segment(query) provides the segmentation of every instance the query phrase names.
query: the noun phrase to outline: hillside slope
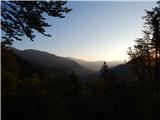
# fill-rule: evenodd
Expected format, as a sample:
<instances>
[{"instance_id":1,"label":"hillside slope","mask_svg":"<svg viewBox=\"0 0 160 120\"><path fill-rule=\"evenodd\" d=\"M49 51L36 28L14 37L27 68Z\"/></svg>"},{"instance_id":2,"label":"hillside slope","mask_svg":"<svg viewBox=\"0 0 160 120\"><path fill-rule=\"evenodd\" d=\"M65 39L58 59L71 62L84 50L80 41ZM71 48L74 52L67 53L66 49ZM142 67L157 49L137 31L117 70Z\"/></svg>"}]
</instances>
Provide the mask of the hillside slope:
<instances>
[{"instance_id":1,"label":"hillside slope","mask_svg":"<svg viewBox=\"0 0 160 120\"><path fill-rule=\"evenodd\" d=\"M84 75L89 74L95 71L88 69L84 67L83 67L77 63L76 62L64 57L57 56L53 54L52 54L42 51L30 49L21 51L23 50L21 50L13 49L14 53L26 60L30 62L33 66L39 69L44 70L44 73L47 69L47 71L58 70L64 71L69 73L73 71L74 72L79 75Z\"/></svg>"}]
</instances>

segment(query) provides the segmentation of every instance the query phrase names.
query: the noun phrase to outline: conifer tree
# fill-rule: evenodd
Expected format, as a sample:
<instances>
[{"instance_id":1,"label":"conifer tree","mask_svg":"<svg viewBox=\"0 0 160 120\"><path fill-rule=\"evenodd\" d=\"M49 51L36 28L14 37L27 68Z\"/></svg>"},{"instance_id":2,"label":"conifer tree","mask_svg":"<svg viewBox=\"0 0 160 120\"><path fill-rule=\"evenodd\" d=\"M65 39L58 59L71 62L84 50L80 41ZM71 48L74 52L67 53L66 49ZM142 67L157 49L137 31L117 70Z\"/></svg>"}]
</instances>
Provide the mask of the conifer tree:
<instances>
[{"instance_id":1,"label":"conifer tree","mask_svg":"<svg viewBox=\"0 0 160 120\"><path fill-rule=\"evenodd\" d=\"M100 73L101 71L101 76L103 80L106 79L107 76L109 71L108 64L107 66L106 62L104 62L101 68Z\"/></svg>"}]
</instances>

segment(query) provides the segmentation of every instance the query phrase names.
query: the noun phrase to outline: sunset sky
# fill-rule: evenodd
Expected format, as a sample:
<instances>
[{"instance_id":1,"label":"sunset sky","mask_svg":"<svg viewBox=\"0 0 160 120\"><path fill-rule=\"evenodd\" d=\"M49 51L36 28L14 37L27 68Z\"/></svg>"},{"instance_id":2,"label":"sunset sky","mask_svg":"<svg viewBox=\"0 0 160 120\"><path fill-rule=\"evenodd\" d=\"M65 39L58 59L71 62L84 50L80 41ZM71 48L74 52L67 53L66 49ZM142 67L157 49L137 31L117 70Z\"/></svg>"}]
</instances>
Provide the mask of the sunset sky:
<instances>
[{"instance_id":1,"label":"sunset sky","mask_svg":"<svg viewBox=\"0 0 160 120\"><path fill-rule=\"evenodd\" d=\"M13 44L13 46L19 49L35 49L48 52L57 55L66 57L68 56L82 59L91 61L102 60L108 61L117 60L127 60L128 58L126 51L128 47L133 45L135 39L142 36L143 20L142 18L145 14L145 9L149 10L155 6L156 6L156 2L98 2L94 1L94 2L82 2L69 1L67 4L68 7L74 9L69 13L68 13L64 19L57 18L47 17L47 22L52 26L46 29L46 32L52 35L52 38L41 36L43 35L35 33L37 36L33 42L26 38L25 37L23 41L19 42L18 41Z\"/></svg>"}]
</instances>

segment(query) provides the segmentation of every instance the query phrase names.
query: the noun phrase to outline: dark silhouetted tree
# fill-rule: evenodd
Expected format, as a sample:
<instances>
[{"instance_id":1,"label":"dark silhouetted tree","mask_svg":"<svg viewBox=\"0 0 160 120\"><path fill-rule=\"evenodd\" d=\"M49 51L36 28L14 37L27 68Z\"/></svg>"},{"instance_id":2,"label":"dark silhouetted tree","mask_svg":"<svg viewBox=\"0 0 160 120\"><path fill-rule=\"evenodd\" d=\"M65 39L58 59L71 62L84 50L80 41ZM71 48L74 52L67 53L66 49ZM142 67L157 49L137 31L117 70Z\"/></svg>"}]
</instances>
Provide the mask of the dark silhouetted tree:
<instances>
[{"instance_id":1,"label":"dark silhouetted tree","mask_svg":"<svg viewBox=\"0 0 160 120\"><path fill-rule=\"evenodd\" d=\"M129 48L128 56L129 55L131 59L131 61L130 62L138 78L138 82L136 80L135 93L138 99L138 103L140 107L140 110L144 118L149 120L150 119L155 120L160 119L159 111L160 101L159 96L160 98L160 80L159 82L160 76L160 49L160 2L158 2L158 7L156 7L151 10L150 11L146 10L146 16L143 17L145 21L144 26L144 34L143 38L137 39L133 49Z\"/></svg>"},{"instance_id":2,"label":"dark silhouetted tree","mask_svg":"<svg viewBox=\"0 0 160 120\"><path fill-rule=\"evenodd\" d=\"M45 27L49 27L50 25L44 20L46 20L44 16L46 14L49 16L63 18L65 17L64 14L69 12L72 10L66 7L65 8L66 1L2 1L1 4L1 29L3 32L2 36L3 42L3 44L11 45L13 42L13 41L17 40L21 41L23 39L20 37L24 36L28 37L31 41L32 40L35 38L34 31L36 31L40 33L45 36L52 36L48 34L47 34L45 30Z\"/></svg>"},{"instance_id":3,"label":"dark silhouetted tree","mask_svg":"<svg viewBox=\"0 0 160 120\"><path fill-rule=\"evenodd\" d=\"M100 73L101 71L101 76L103 80L106 79L107 76L109 71L108 64L107 66L106 62L104 62L101 68Z\"/></svg>"},{"instance_id":4,"label":"dark silhouetted tree","mask_svg":"<svg viewBox=\"0 0 160 120\"><path fill-rule=\"evenodd\" d=\"M144 35L143 38L139 38L135 40L136 44L135 43L134 48L133 50L130 46L129 48L128 55L130 56L132 65L133 65L134 71L137 74L138 78L138 79L143 80L147 78L149 78L151 81L153 74L152 76L151 58L153 53L152 52L152 48L151 37L150 39L151 34L147 31L143 31Z\"/></svg>"},{"instance_id":5,"label":"dark silhouetted tree","mask_svg":"<svg viewBox=\"0 0 160 120\"><path fill-rule=\"evenodd\" d=\"M155 78L154 79L158 80L160 77L159 75L160 71L159 72L160 64L160 28L160 4L159 6L154 8L150 11L147 11L146 9L146 16L142 17L144 18L144 32L143 30L144 35L143 38L140 38L136 40L136 45L134 45L134 49L133 51L130 47L128 53L128 54L133 62L134 60L134 63L138 62L138 61L142 63L142 64L138 66L145 69L141 71L141 73L137 70L141 75L146 75L148 74L148 76L144 76L151 79ZM152 73L152 68L156 69L153 72L155 72L155 74L153 77ZM144 73L146 68L144 67L147 67L149 73Z\"/></svg>"},{"instance_id":6,"label":"dark silhouetted tree","mask_svg":"<svg viewBox=\"0 0 160 120\"><path fill-rule=\"evenodd\" d=\"M159 61L160 63L160 0L158 3L158 7L156 7L151 10L150 11L146 10L146 16L144 16L145 21L145 25L144 27L150 31L152 35L152 45L155 52L154 54L155 56L155 79L158 80L159 78L159 74L158 76L159 72L160 65Z\"/></svg>"}]
</instances>

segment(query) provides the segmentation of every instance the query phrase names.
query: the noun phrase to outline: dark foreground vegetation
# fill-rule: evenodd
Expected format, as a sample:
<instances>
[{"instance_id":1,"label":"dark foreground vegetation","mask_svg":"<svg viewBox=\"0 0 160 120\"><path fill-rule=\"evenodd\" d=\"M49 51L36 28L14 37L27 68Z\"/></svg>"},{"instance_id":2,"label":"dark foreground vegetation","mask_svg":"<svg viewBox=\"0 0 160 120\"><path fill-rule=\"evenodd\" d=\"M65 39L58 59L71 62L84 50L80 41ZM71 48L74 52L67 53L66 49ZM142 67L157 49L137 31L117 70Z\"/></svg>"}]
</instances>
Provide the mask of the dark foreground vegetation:
<instances>
[{"instance_id":1,"label":"dark foreground vegetation","mask_svg":"<svg viewBox=\"0 0 160 120\"><path fill-rule=\"evenodd\" d=\"M159 81L151 80L136 80L128 82L129 81L120 81L116 80L116 75L115 77L114 72L109 70L106 64L103 65L101 69L101 77L97 79L97 77L89 82L82 82L77 75L73 72L69 74L68 72L54 70L51 72L44 71L45 67L43 70L35 68L32 64L13 53L9 48L2 47L2 120L8 120L12 119L21 120L42 120L46 119L51 120L76 120L114 120L119 119L128 120L156 120L160 119L160 85Z\"/></svg>"}]
</instances>

